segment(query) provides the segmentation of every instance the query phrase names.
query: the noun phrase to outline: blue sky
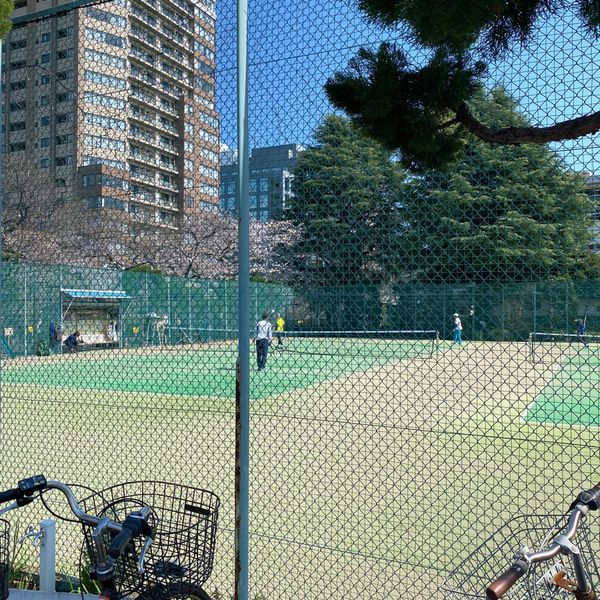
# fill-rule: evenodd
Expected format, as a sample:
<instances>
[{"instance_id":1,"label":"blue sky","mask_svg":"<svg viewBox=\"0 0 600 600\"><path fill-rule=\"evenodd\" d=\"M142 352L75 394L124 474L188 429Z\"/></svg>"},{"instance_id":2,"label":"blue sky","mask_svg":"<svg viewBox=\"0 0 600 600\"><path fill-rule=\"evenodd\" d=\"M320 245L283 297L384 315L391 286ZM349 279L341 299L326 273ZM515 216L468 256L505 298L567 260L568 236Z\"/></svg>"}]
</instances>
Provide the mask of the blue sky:
<instances>
[{"instance_id":1,"label":"blue sky","mask_svg":"<svg viewBox=\"0 0 600 600\"><path fill-rule=\"evenodd\" d=\"M323 85L329 76L345 66L361 45L376 47L385 39L403 41L398 32L386 31L367 24L350 0L250 0L249 29L250 147L290 143L311 143L314 128L325 113L332 112L323 92ZM600 79L596 75L596 65L600 65L600 42L594 43L574 15L568 14L562 18L550 19L544 23L528 48L515 48L505 61L491 67L487 85L501 84L518 100L521 110L536 124L547 124L600 109ZM218 106L222 116L222 138L224 143L235 147L236 114L235 61L236 57L235 0L220 0L218 4ZM572 169L600 172L599 136L589 136L579 140L554 144L554 148Z\"/></svg>"}]
</instances>

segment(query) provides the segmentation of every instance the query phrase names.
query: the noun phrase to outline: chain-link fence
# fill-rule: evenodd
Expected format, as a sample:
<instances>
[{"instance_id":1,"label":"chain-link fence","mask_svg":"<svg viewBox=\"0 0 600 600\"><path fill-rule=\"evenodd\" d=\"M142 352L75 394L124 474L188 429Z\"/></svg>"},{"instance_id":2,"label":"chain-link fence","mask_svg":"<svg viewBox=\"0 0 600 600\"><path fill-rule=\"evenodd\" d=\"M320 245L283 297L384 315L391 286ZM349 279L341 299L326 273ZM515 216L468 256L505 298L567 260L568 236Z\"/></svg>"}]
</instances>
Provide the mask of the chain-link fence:
<instances>
[{"instance_id":1,"label":"chain-link fence","mask_svg":"<svg viewBox=\"0 0 600 600\"><path fill-rule=\"evenodd\" d=\"M599 194L597 134L533 144L491 143L466 131L475 129L464 110L437 106L420 112L426 92L453 81L457 68L478 69L470 57L431 63L436 45L398 25L403 12L377 20L376 2L333 0L251 2L249 16L249 172L250 248L237 248L239 207L236 100L236 6L231 0L113 0L73 9L71 3L15 2L12 30L2 44L2 229L0 482L4 488L35 472L97 490L131 480L164 480L212 490L221 498L216 559L205 589L213 600L234 595L236 359L239 339L251 346L250 543L250 598L443 598L444 577L501 524L524 512L546 514L566 509L575 491L594 482L599 469L600 277L595 203ZM575 0L556 10L532 12L526 45L506 44L470 89L467 115L492 129L545 126L598 110L595 70L598 44ZM81 533L74 525L58 524L60 589L92 589L79 570ZM238 257L247 252L251 261L250 332L238 331ZM35 560L28 547L14 544L11 585L37 587ZM377 82L365 117L363 98L338 93L345 74ZM506 7L504 29L482 29L481 43L493 45L521 22ZM10 516L14 533L42 516L44 507L34 503ZM444 121L430 128L422 114ZM405 138L422 135L412 147L403 146ZM418 69L432 67L423 84Z\"/></svg>"}]
</instances>

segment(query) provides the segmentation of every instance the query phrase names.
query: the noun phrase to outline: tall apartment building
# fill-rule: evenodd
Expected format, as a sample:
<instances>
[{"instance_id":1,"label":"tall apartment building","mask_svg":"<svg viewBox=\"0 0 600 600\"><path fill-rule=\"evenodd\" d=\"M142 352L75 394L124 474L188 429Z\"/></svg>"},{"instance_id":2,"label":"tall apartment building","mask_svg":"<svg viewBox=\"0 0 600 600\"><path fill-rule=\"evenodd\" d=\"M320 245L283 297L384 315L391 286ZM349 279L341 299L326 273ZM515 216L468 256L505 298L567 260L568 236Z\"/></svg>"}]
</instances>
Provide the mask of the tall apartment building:
<instances>
[{"instance_id":1,"label":"tall apartment building","mask_svg":"<svg viewBox=\"0 0 600 600\"><path fill-rule=\"evenodd\" d=\"M253 149L249 161L249 206L250 216L256 220L265 221L282 216L292 193L291 185L293 178L293 172L296 165L299 153L303 151L304 147L297 144L283 145ZM222 152L220 189L221 203L221 211L230 214L236 214L237 184L238 171L236 154L230 151Z\"/></svg>"},{"instance_id":2,"label":"tall apartment building","mask_svg":"<svg viewBox=\"0 0 600 600\"><path fill-rule=\"evenodd\" d=\"M3 140L8 177L12 165L26 164L42 183L44 194L71 198L91 208L123 211L145 222L176 226L180 215L218 207L219 149L219 117L215 109L215 0L115 0L68 12L69 0L16 0L14 16L15 25L2 49L4 99ZM43 15L45 10L50 16L20 24L22 18Z\"/></svg>"}]
</instances>

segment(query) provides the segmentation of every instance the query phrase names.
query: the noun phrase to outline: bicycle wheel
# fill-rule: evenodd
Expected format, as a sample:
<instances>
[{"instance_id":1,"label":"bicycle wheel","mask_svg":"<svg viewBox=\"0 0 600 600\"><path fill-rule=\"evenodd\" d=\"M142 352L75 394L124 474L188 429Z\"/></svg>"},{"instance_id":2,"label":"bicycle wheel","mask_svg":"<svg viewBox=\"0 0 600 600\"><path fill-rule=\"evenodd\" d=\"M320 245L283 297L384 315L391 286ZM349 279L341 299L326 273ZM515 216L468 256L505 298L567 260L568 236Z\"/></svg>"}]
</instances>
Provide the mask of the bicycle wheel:
<instances>
[{"instance_id":1,"label":"bicycle wheel","mask_svg":"<svg viewBox=\"0 0 600 600\"><path fill-rule=\"evenodd\" d=\"M148 590L136 598L136 600L211 600L209 596L201 587L187 583L182 583L165 586L158 585Z\"/></svg>"}]
</instances>

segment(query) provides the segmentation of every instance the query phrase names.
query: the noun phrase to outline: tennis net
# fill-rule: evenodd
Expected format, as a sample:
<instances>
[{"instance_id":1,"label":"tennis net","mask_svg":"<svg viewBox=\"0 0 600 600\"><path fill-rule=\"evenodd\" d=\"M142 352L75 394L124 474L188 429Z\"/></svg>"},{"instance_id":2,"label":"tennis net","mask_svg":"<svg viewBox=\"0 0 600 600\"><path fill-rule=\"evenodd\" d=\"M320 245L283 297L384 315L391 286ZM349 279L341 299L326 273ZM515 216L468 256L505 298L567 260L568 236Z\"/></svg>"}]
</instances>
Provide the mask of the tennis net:
<instances>
[{"instance_id":1,"label":"tennis net","mask_svg":"<svg viewBox=\"0 0 600 600\"><path fill-rule=\"evenodd\" d=\"M387 360L435 355L439 348L439 330L377 330L365 331L343 330L319 330L307 331L285 331L282 335L274 331L273 348L297 353L319 355L351 355L381 357Z\"/></svg>"},{"instance_id":2,"label":"tennis net","mask_svg":"<svg viewBox=\"0 0 600 600\"><path fill-rule=\"evenodd\" d=\"M531 332L528 339L529 353L529 358L532 363L550 363L558 361L565 355L592 347L596 349L600 348L600 335L586 333L582 335L578 334L557 333L551 332Z\"/></svg>"}]
</instances>

